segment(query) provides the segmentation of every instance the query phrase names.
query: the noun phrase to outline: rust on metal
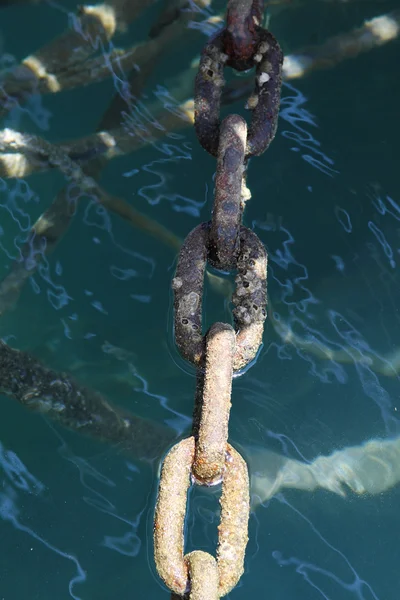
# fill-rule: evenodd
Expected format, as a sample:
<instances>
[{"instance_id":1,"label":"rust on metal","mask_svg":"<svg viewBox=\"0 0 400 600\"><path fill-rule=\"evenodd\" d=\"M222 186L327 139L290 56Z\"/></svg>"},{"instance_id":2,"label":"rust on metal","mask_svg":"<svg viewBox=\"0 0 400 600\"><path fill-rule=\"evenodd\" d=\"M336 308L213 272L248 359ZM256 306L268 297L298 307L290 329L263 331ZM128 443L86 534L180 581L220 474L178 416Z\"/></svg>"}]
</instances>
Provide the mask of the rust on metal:
<instances>
[{"instance_id":1,"label":"rust on metal","mask_svg":"<svg viewBox=\"0 0 400 600\"><path fill-rule=\"evenodd\" d=\"M246 156L259 156L267 149L274 138L277 130L282 80L283 53L275 37L268 30L263 30L260 35L260 41L257 54L253 57L256 64L256 73L254 93L247 102L248 109L252 110L252 116L248 134Z\"/></svg>"},{"instance_id":2,"label":"rust on metal","mask_svg":"<svg viewBox=\"0 0 400 600\"><path fill-rule=\"evenodd\" d=\"M233 314L237 333L234 366L235 371L242 369L254 359L262 342L267 302L267 254L263 244L256 234L249 229L242 226L240 236L240 252L237 263L237 275L235 279L236 284L232 299L234 305Z\"/></svg>"},{"instance_id":3,"label":"rust on metal","mask_svg":"<svg viewBox=\"0 0 400 600\"><path fill-rule=\"evenodd\" d=\"M219 579L217 562L215 558L206 552L200 551L194 551L185 556L185 561L188 565L190 584L189 600L219 600Z\"/></svg>"},{"instance_id":4,"label":"rust on metal","mask_svg":"<svg viewBox=\"0 0 400 600\"><path fill-rule=\"evenodd\" d=\"M261 344L266 316L267 291L266 287L267 267L267 256L264 246L255 233L242 226L240 230L240 249L237 265L236 287L232 299L235 307L233 311L235 330L237 334L234 362L234 371L241 370L254 359ZM175 341L182 356L196 366L203 367L205 359L205 342L202 333L202 297L210 222L199 225L190 232L183 244L178 260L178 264L172 286L174 293L174 315Z\"/></svg>"},{"instance_id":5,"label":"rust on metal","mask_svg":"<svg viewBox=\"0 0 400 600\"><path fill-rule=\"evenodd\" d=\"M246 106L252 113L247 142L246 158L255 155L259 155L267 149L275 136L277 127L282 76L283 54L277 41L271 33L264 29L260 28L255 54L251 59L251 66L256 66L256 78L254 91L248 100ZM218 153L218 149L220 133L220 107L224 83L223 70L224 66L229 64L228 56L225 51L224 31L213 38L202 51L199 68L195 81L195 130L199 141L205 150L216 157Z\"/></svg>"},{"instance_id":6,"label":"rust on metal","mask_svg":"<svg viewBox=\"0 0 400 600\"><path fill-rule=\"evenodd\" d=\"M221 37L217 37L210 43L205 46L202 51L198 71L195 80L194 105L194 124L197 137L203 148L216 157L218 153L221 97L225 82L223 74L224 64L227 58L223 51L223 42Z\"/></svg>"},{"instance_id":7,"label":"rust on metal","mask_svg":"<svg viewBox=\"0 0 400 600\"><path fill-rule=\"evenodd\" d=\"M190 232L184 241L179 254L177 268L171 285L174 292L174 327L175 341L182 356L197 366L202 363L204 355L204 343L202 333L202 301L205 269L206 265L209 223L202 223Z\"/></svg>"},{"instance_id":8,"label":"rust on metal","mask_svg":"<svg viewBox=\"0 0 400 600\"><path fill-rule=\"evenodd\" d=\"M245 169L245 155L247 131L246 121L238 115L230 115L222 122L220 132L214 202L209 240L209 248L208 261L216 268L225 271L235 268L236 260L239 249L239 235L244 204L242 192L245 187L244 183Z\"/></svg>"},{"instance_id":9,"label":"rust on metal","mask_svg":"<svg viewBox=\"0 0 400 600\"><path fill-rule=\"evenodd\" d=\"M260 34L256 52L252 59L253 66L256 66L256 79L254 92L248 100L246 106L252 113L247 141L246 158L250 156L258 156L266 150L274 138L277 129L282 75L283 54L278 42L270 32L263 29ZM220 132L220 115L221 99L224 83L223 68L228 59L224 51L223 35L221 33L204 48L200 60L200 64L195 83L194 111L195 119L195 130L199 141L205 150L214 156L218 156L218 148Z\"/></svg>"},{"instance_id":10,"label":"rust on metal","mask_svg":"<svg viewBox=\"0 0 400 600\"><path fill-rule=\"evenodd\" d=\"M233 311L235 329L237 333L234 363L234 371L239 371L254 359L261 344L266 316L267 292L266 284L267 270L267 256L264 246L256 234L242 226L240 230L240 251L237 263L236 287L232 299L235 307ZM211 223L203 223L190 232L185 241L180 252L175 276L172 282L174 293L174 311L175 341L182 356L196 366L204 366L205 352L205 345L202 333L202 297L207 253L208 235Z\"/></svg>"},{"instance_id":11,"label":"rust on metal","mask_svg":"<svg viewBox=\"0 0 400 600\"><path fill-rule=\"evenodd\" d=\"M203 49L195 84L195 130L201 145L211 154L217 157L217 169L212 220L197 227L189 233L181 249L173 283L175 341L182 356L197 367L197 382L192 437L177 444L168 454L163 465L157 502L154 530L155 559L159 575L173 592L173 600L178 594L186 600L213 600L226 595L235 587L244 571L244 557L248 540L249 500L249 479L246 463L228 442L233 372L242 370L254 359L262 343L267 301L267 253L256 233L241 225L245 201L248 196L245 181L247 159L266 150L276 134L282 78L281 74L283 58L278 42L261 24L263 0L228 0L227 25ZM183 556L184 539L183 532L190 473L193 484L214 485L222 480L221 509L216 560L209 554L199 551ZM232 297L234 326L223 323L214 323L204 337L202 330L202 302L206 261L221 271L237 270L235 290ZM253 112L248 133L246 122L238 115L230 115L220 124L220 106L224 82L223 71L225 64L239 71L256 66L255 89L246 106Z\"/></svg>"},{"instance_id":12,"label":"rust on metal","mask_svg":"<svg viewBox=\"0 0 400 600\"><path fill-rule=\"evenodd\" d=\"M190 570L192 559L183 555L184 541L184 524L191 469L194 459L195 441L193 436L183 440L174 446L167 455L162 467L154 521L154 552L156 567L161 578L171 591L178 595L182 596L188 593L191 600L213 599L228 594L238 582L244 570L244 561L245 551L248 540L248 523L250 507L249 482L247 466L243 458L231 445L227 443L220 501L221 515L218 531L217 563L218 569L218 595L201 596L201 572L195 568L195 576ZM203 565L210 564L210 559L203 558ZM215 577L211 570L210 578ZM192 590L198 594L192 596Z\"/></svg>"},{"instance_id":13,"label":"rust on metal","mask_svg":"<svg viewBox=\"0 0 400 600\"><path fill-rule=\"evenodd\" d=\"M245 552L248 540L248 524L250 509L249 478L247 466L243 458L233 447L228 444L226 458L224 476L220 501L221 509L220 523L218 527L218 536L217 559L219 574L219 595L222 597L226 595L235 587L244 571L244 564Z\"/></svg>"},{"instance_id":14,"label":"rust on metal","mask_svg":"<svg viewBox=\"0 0 400 600\"><path fill-rule=\"evenodd\" d=\"M210 484L221 479L224 466L228 436L228 427L231 402L231 397L233 366L233 362L235 350L235 332L230 325L222 323L214 323L206 335L206 353L203 392L198 438L196 442L195 461L193 465L193 473L196 479L203 483Z\"/></svg>"},{"instance_id":15,"label":"rust on metal","mask_svg":"<svg viewBox=\"0 0 400 600\"><path fill-rule=\"evenodd\" d=\"M187 492L190 485L190 473L194 458L195 444L194 438L190 437L181 441L172 448L164 459L161 474L155 512L153 536L154 542L154 555L157 570L161 578L170 590L181 596L188 591L188 568L183 556L184 534L184 523L187 499Z\"/></svg>"},{"instance_id":16,"label":"rust on metal","mask_svg":"<svg viewBox=\"0 0 400 600\"><path fill-rule=\"evenodd\" d=\"M229 57L229 66L233 66L236 70L241 71L251 68L252 65L251 60L255 53L256 47L259 37L259 32L262 20L263 10L263 0L229 0L226 17L226 27L224 31L224 46L225 52Z\"/></svg>"}]
</instances>

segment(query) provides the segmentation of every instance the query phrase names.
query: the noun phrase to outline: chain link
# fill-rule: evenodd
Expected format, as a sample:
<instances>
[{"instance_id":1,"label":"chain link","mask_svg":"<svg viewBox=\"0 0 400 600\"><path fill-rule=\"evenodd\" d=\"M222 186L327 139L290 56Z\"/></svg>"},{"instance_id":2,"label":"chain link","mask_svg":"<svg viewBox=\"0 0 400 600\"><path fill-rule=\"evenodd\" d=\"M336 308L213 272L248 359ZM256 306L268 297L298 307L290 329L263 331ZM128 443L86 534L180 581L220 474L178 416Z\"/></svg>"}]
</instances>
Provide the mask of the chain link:
<instances>
[{"instance_id":1,"label":"chain link","mask_svg":"<svg viewBox=\"0 0 400 600\"><path fill-rule=\"evenodd\" d=\"M249 478L246 464L241 455L227 442L233 374L248 365L256 356L262 342L267 300L267 256L264 246L256 234L242 225L244 207L249 195L246 185L247 158L263 153L268 147L276 133L281 84L282 51L272 34L260 26L262 18L262 0L229 0L226 27L209 42L203 50L195 85L195 130L201 145L211 154L217 157L214 204L211 221L200 224L189 233L181 248L173 281L175 342L182 356L197 367L197 386L192 436L174 445L165 458L162 466L154 522L154 555L158 573L173 594L193 600L215 600L228 594L238 582L244 570L245 551L248 539L249 499ZM218 527L217 559L204 552L196 551L184 556L184 526L188 491L191 483L210 486L222 481L220 523ZM214 323L204 336L202 330L202 304L205 269L207 263L222 271L236 271L235 288L232 298L234 327L224 323ZM240 71L256 66L255 90L246 106L253 111L249 131L243 118L238 115L230 115L220 122L220 102L224 84L223 70L226 65Z\"/></svg>"},{"instance_id":2,"label":"chain link","mask_svg":"<svg viewBox=\"0 0 400 600\"><path fill-rule=\"evenodd\" d=\"M248 365L255 357L261 343L266 312L267 295L266 282L267 258L265 248L255 233L241 225L239 237L239 253L236 264L237 274L235 281L236 285L232 300L235 307L233 313L235 328L237 335L234 362L234 370L239 371ZM205 346L202 334L202 299L210 226L210 222L200 224L191 231L185 240L180 251L175 276L172 282L174 293L174 315L175 341L182 356L196 366L204 367Z\"/></svg>"},{"instance_id":3,"label":"chain link","mask_svg":"<svg viewBox=\"0 0 400 600\"><path fill-rule=\"evenodd\" d=\"M263 0L230 0L228 3L226 19L227 24L223 35L225 46L225 51L229 58L229 65L240 71L245 70L253 66L251 61L256 53L256 48L259 41L258 37L263 15Z\"/></svg>"},{"instance_id":4,"label":"chain link","mask_svg":"<svg viewBox=\"0 0 400 600\"><path fill-rule=\"evenodd\" d=\"M209 330L206 337L206 362L204 371L201 402L199 403L200 413L198 433L195 456L195 460L193 464L193 474L198 481L212 483L221 478L225 461L226 448L228 439L228 427L231 404L231 397L233 366L236 340L234 330L230 325L222 323L215 323Z\"/></svg>"},{"instance_id":5,"label":"chain link","mask_svg":"<svg viewBox=\"0 0 400 600\"><path fill-rule=\"evenodd\" d=\"M254 42L256 50L246 68L256 66L255 88L245 107L253 112L248 134L245 154L246 158L260 155L267 149L274 138L277 127L282 77L283 54L277 41L268 30L256 26ZM223 30L206 45L202 52L199 68L195 81L195 130L198 138L204 149L214 156L218 155L220 132L220 112L221 98L225 82L223 76L224 66L240 67L235 60L229 56L230 48L225 42L227 30Z\"/></svg>"},{"instance_id":6,"label":"chain link","mask_svg":"<svg viewBox=\"0 0 400 600\"><path fill-rule=\"evenodd\" d=\"M170 450L163 463L155 512L154 531L155 563L160 576L171 591L181 596L191 590L191 576L188 562L183 553L184 541L184 523L186 511L187 492L190 484L190 477L195 454L195 438L192 436L181 441ZM244 556L248 539L247 530L249 511L249 483L247 465L238 452L227 443L220 501L221 512L218 530L217 564L218 570L218 598L229 593L238 582L244 570Z\"/></svg>"},{"instance_id":7,"label":"chain link","mask_svg":"<svg viewBox=\"0 0 400 600\"><path fill-rule=\"evenodd\" d=\"M239 235L245 199L249 196L245 184L245 166L244 162L247 133L247 123L238 115L229 115L221 124L220 138L218 150L217 168L215 186L215 193L208 247L208 259L211 265L220 270L227 271L235 268L239 247Z\"/></svg>"}]
</instances>

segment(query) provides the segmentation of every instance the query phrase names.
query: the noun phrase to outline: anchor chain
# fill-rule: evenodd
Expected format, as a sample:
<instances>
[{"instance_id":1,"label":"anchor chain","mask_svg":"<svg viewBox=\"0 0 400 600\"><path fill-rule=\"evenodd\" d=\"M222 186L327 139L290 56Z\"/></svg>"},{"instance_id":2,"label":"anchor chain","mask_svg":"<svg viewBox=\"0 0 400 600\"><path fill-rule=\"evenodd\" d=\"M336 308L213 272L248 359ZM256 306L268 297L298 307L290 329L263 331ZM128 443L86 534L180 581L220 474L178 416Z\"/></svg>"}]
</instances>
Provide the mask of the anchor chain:
<instances>
[{"instance_id":1,"label":"anchor chain","mask_svg":"<svg viewBox=\"0 0 400 600\"><path fill-rule=\"evenodd\" d=\"M214 202L211 221L200 224L191 231L182 245L173 282L175 342L182 356L197 367L197 383L192 436L174 445L165 458L162 466L154 522L154 555L158 574L174 595L192 600L215 600L226 595L235 587L243 573L250 507L248 470L244 458L227 442L233 375L254 360L261 345L266 314L267 256L264 246L256 234L241 224L245 203L250 195L246 185L246 171L249 158L264 153L276 134L281 89L283 56L278 43L269 31L261 27L263 0L229 0L225 28L211 39L203 49L195 84L195 130L200 143L217 161ZM221 508L216 559L206 552L195 551L184 556L184 526L188 490L191 484L208 485L222 484L220 503ZM236 287L232 298L234 327L225 323L214 323L204 336L202 332L202 304L204 277L207 263L221 271L236 271ZM254 92L245 106L253 112L249 129L244 119L238 115L230 115L220 122L220 102L224 84L223 71L226 65L240 72L255 66L256 72Z\"/></svg>"}]
</instances>

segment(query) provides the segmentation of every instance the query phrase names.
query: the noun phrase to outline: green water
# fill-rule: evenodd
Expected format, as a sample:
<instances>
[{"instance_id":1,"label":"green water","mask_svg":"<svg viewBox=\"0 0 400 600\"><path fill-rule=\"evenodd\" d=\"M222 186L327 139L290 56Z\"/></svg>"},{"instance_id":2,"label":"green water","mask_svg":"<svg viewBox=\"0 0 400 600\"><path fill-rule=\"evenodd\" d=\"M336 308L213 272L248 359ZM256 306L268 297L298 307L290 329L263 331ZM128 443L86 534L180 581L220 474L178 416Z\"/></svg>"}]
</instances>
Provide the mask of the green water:
<instances>
[{"instance_id":1,"label":"green water","mask_svg":"<svg viewBox=\"0 0 400 600\"><path fill-rule=\"evenodd\" d=\"M393 370L387 376L373 366L371 356L388 365L400 348L399 285L400 220L399 151L399 42L397 38L362 55L284 84L278 134L267 153L251 162L247 180L253 196L246 209L245 223L257 233L269 252L268 290L275 318L311 344L287 345L268 319L261 351L254 366L234 381L229 439L251 459L251 448L263 448L307 460L368 439L398 435L399 380ZM66 429L2 395L0 427L0 599L60 600L159 599L170 597L156 574L152 556L152 523L159 462L149 465L128 454L122 444L102 443ZM53 370L70 372L77 381L101 392L115 404L170 428L171 436L189 432L196 374L179 356L173 342L171 281L176 263L176 249L83 198L67 233L25 286L13 309L1 315L0 336L13 347L29 352ZM400 581L398 568L399 486L377 496L341 498L327 492L285 491L252 512L244 576L229 598L397 600ZM210 218L215 161L202 150L189 126L106 164L100 184L183 239L194 226ZM57 94L36 95L4 117L2 127L39 135L52 143L91 135L126 75L122 71L101 83ZM324 2L320 0L270 9L270 27L287 55L305 46L322 44L327 37L361 26L364 21L397 9L395 1ZM66 184L62 175L54 170L18 179L0 179L0 279L6 276L34 222ZM0 47L5 70L65 30L74 2L3 5L0 10ZM175 90L174 83L201 51L207 35L193 28L158 59L136 104L121 111L120 119L138 136L138 123L150 130L148 109L163 92ZM191 499L186 535L187 549L215 550L218 502L212 493L197 489ZM157 1L113 42L123 48L145 39L163 4ZM205 324L230 317L226 298L209 287L205 304ZM345 356L346 361L324 359L317 355L322 343ZM179 80L189 91L194 71ZM210 12L218 15L225 3L215 1ZM242 101L229 106L229 111L242 111ZM166 115L162 103L155 120Z\"/></svg>"}]
</instances>

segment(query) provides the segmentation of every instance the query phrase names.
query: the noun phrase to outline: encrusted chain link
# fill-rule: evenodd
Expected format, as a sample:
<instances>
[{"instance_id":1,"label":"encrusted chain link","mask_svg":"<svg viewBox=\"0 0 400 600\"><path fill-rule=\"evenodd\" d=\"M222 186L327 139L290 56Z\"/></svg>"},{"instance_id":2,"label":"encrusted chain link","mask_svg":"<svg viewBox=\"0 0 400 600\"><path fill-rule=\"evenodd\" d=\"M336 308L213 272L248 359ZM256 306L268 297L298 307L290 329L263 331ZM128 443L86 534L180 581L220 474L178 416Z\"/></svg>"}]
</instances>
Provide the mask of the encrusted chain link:
<instances>
[{"instance_id":1,"label":"encrusted chain link","mask_svg":"<svg viewBox=\"0 0 400 600\"><path fill-rule=\"evenodd\" d=\"M271 33L261 27L263 11L262 0L229 0L226 27L207 43L203 50L195 85L195 130L201 145L211 154L217 157L214 204L211 221L201 224L191 231L182 245L173 282L175 341L182 356L198 368L193 430L193 435L176 444L165 457L162 467L154 521L154 547L156 567L161 578L174 594L194 600L215 600L228 594L238 582L244 570L245 551L248 539L248 523L250 506L248 470L244 458L227 442L233 374L253 361L261 345L266 314L267 255L263 244L255 233L242 225L244 206L250 195L246 185L247 158L260 154L266 150L276 134L280 95L283 56L278 43ZM222 482L221 509L216 560L208 553L197 551L184 555L184 527L188 490L191 483L210 486ZM224 323L214 323L204 336L202 329L202 305L204 276L207 263L222 271L236 271L236 287L232 298L234 327ZM224 84L223 70L226 65L240 71L256 67L255 89L246 106L253 112L249 130L244 119L238 115L230 115L220 122L220 102Z\"/></svg>"}]
</instances>

